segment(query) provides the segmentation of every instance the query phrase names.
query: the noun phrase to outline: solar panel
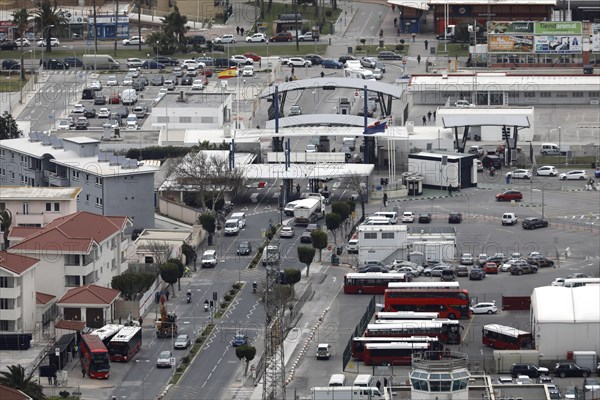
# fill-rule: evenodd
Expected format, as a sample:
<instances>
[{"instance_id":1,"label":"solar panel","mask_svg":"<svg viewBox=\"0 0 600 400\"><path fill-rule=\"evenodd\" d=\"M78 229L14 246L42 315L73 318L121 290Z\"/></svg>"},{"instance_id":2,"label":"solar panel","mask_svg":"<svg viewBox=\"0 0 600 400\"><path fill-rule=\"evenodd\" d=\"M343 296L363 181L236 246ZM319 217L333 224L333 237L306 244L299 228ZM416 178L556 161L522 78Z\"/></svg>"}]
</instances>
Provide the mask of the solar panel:
<instances>
[{"instance_id":1,"label":"solar panel","mask_svg":"<svg viewBox=\"0 0 600 400\"><path fill-rule=\"evenodd\" d=\"M38 132L36 131L30 131L29 135L30 141L34 142L38 142L40 140L38 136Z\"/></svg>"},{"instance_id":2,"label":"solar panel","mask_svg":"<svg viewBox=\"0 0 600 400\"><path fill-rule=\"evenodd\" d=\"M41 137L40 138L44 146L49 145L51 145L51 141L49 136L43 133L41 133Z\"/></svg>"},{"instance_id":3,"label":"solar panel","mask_svg":"<svg viewBox=\"0 0 600 400\"><path fill-rule=\"evenodd\" d=\"M118 165L123 166L126 162L126 156L120 155L116 157L118 158L117 159Z\"/></svg>"},{"instance_id":4,"label":"solar panel","mask_svg":"<svg viewBox=\"0 0 600 400\"><path fill-rule=\"evenodd\" d=\"M62 140L57 137L53 136L51 136L50 139L52 146L55 149L59 149L63 148Z\"/></svg>"},{"instance_id":5,"label":"solar panel","mask_svg":"<svg viewBox=\"0 0 600 400\"><path fill-rule=\"evenodd\" d=\"M109 157L108 157L110 153L105 151L99 151L98 156L98 161L101 162L107 162L109 161Z\"/></svg>"},{"instance_id":6,"label":"solar panel","mask_svg":"<svg viewBox=\"0 0 600 400\"><path fill-rule=\"evenodd\" d=\"M109 159L109 165L114 166L118 165L118 157L111 153L111 154L108 155Z\"/></svg>"}]
</instances>

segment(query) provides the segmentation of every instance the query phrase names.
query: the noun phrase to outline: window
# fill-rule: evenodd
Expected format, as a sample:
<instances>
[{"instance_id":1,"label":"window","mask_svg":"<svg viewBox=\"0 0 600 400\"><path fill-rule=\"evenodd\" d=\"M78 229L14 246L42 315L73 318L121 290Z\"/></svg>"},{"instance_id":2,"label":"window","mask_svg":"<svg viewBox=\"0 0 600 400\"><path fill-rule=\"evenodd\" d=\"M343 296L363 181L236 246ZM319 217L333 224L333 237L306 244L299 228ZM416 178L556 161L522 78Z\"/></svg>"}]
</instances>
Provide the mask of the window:
<instances>
[{"instance_id":1,"label":"window","mask_svg":"<svg viewBox=\"0 0 600 400\"><path fill-rule=\"evenodd\" d=\"M600 97L600 92L588 92L588 97Z\"/></svg>"},{"instance_id":2,"label":"window","mask_svg":"<svg viewBox=\"0 0 600 400\"><path fill-rule=\"evenodd\" d=\"M392 232L382 232L382 239L394 239L394 233Z\"/></svg>"},{"instance_id":3,"label":"window","mask_svg":"<svg viewBox=\"0 0 600 400\"><path fill-rule=\"evenodd\" d=\"M182 123L191 123L192 121L192 117L179 117L179 122Z\"/></svg>"},{"instance_id":4,"label":"window","mask_svg":"<svg viewBox=\"0 0 600 400\"><path fill-rule=\"evenodd\" d=\"M169 117L167 116L157 116L156 121L157 119L157 123L168 123L169 121Z\"/></svg>"},{"instance_id":5,"label":"window","mask_svg":"<svg viewBox=\"0 0 600 400\"><path fill-rule=\"evenodd\" d=\"M65 275L65 286L70 287L76 287L80 286L80 276L71 276L67 275L66 277Z\"/></svg>"},{"instance_id":6,"label":"window","mask_svg":"<svg viewBox=\"0 0 600 400\"><path fill-rule=\"evenodd\" d=\"M9 321L5 320L0 320L0 331L8 331L9 329Z\"/></svg>"},{"instance_id":7,"label":"window","mask_svg":"<svg viewBox=\"0 0 600 400\"><path fill-rule=\"evenodd\" d=\"M564 98L568 97L568 96L567 92L557 92L556 95L557 98Z\"/></svg>"},{"instance_id":8,"label":"window","mask_svg":"<svg viewBox=\"0 0 600 400\"><path fill-rule=\"evenodd\" d=\"M202 117L199 119L201 119L200 123L205 124L215 123L214 122L214 117Z\"/></svg>"},{"instance_id":9,"label":"window","mask_svg":"<svg viewBox=\"0 0 600 400\"><path fill-rule=\"evenodd\" d=\"M96 177L96 186L101 187L103 184L103 178L99 177Z\"/></svg>"},{"instance_id":10,"label":"window","mask_svg":"<svg viewBox=\"0 0 600 400\"><path fill-rule=\"evenodd\" d=\"M533 91L528 91L524 92L524 97L527 98L534 98L536 97L536 93Z\"/></svg>"},{"instance_id":11,"label":"window","mask_svg":"<svg viewBox=\"0 0 600 400\"><path fill-rule=\"evenodd\" d=\"M13 286L9 286L9 277L0 277L0 288L8 288Z\"/></svg>"},{"instance_id":12,"label":"window","mask_svg":"<svg viewBox=\"0 0 600 400\"><path fill-rule=\"evenodd\" d=\"M583 94L583 92L573 92L573 97L576 98L580 98L584 97Z\"/></svg>"},{"instance_id":13,"label":"window","mask_svg":"<svg viewBox=\"0 0 600 400\"><path fill-rule=\"evenodd\" d=\"M98 197L96 197L96 207L102 208L103 204L103 199Z\"/></svg>"},{"instance_id":14,"label":"window","mask_svg":"<svg viewBox=\"0 0 600 400\"><path fill-rule=\"evenodd\" d=\"M48 202L47 204L46 202L46 210L47 212L52 211L52 204Z\"/></svg>"},{"instance_id":15,"label":"window","mask_svg":"<svg viewBox=\"0 0 600 400\"><path fill-rule=\"evenodd\" d=\"M90 200L90 195L88 194L86 194L86 199L85 203L88 204L89 204Z\"/></svg>"},{"instance_id":16,"label":"window","mask_svg":"<svg viewBox=\"0 0 600 400\"><path fill-rule=\"evenodd\" d=\"M377 239L377 233L365 233L364 235L364 239Z\"/></svg>"},{"instance_id":17,"label":"window","mask_svg":"<svg viewBox=\"0 0 600 400\"><path fill-rule=\"evenodd\" d=\"M4 149L0 149L0 158L4 158L5 154L5 150Z\"/></svg>"},{"instance_id":18,"label":"window","mask_svg":"<svg viewBox=\"0 0 600 400\"><path fill-rule=\"evenodd\" d=\"M552 96L551 97L551 92L540 92L540 97L545 98L551 98Z\"/></svg>"},{"instance_id":19,"label":"window","mask_svg":"<svg viewBox=\"0 0 600 400\"><path fill-rule=\"evenodd\" d=\"M80 173L78 172L80 171L72 170L72 176L73 180L79 180Z\"/></svg>"},{"instance_id":20,"label":"window","mask_svg":"<svg viewBox=\"0 0 600 400\"><path fill-rule=\"evenodd\" d=\"M11 299L4 298L0 298L0 309L6 310L11 309L13 308Z\"/></svg>"},{"instance_id":21,"label":"window","mask_svg":"<svg viewBox=\"0 0 600 400\"><path fill-rule=\"evenodd\" d=\"M15 180L15 173L13 172L11 172L11 182L15 183L14 182Z\"/></svg>"},{"instance_id":22,"label":"window","mask_svg":"<svg viewBox=\"0 0 600 400\"><path fill-rule=\"evenodd\" d=\"M56 202L58 203L54 203L54 211L56 212L60 212L60 203Z\"/></svg>"},{"instance_id":23,"label":"window","mask_svg":"<svg viewBox=\"0 0 600 400\"><path fill-rule=\"evenodd\" d=\"M5 177L6 175L6 170L3 168L1 168L0 171L0 176Z\"/></svg>"}]
</instances>

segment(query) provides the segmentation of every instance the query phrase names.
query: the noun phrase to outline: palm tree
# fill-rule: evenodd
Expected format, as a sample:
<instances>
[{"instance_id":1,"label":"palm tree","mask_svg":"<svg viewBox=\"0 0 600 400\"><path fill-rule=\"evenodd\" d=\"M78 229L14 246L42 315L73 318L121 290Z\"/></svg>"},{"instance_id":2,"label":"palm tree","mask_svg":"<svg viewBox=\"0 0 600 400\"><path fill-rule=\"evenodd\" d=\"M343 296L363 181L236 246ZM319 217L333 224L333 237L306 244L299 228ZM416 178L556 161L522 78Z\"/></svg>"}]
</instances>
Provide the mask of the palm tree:
<instances>
[{"instance_id":1,"label":"palm tree","mask_svg":"<svg viewBox=\"0 0 600 400\"><path fill-rule=\"evenodd\" d=\"M5 250L9 246L9 242L8 238L10 226L12 225L12 214L9 209L5 209L1 211L0 212L0 228L2 229L3 233L3 238Z\"/></svg>"},{"instance_id":2,"label":"palm tree","mask_svg":"<svg viewBox=\"0 0 600 400\"><path fill-rule=\"evenodd\" d=\"M163 23L163 29L165 33L169 36L174 36L179 48L185 47L186 42L185 35L189 30L187 26L188 21L187 16L180 14L179 8L176 6L174 6L174 10L164 18Z\"/></svg>"},{"instance_id":3,"label":"palm tree","mask_svg":"<svg viewBox=\"0 0 600 400\"><path fill-rule=\"evenodd\" d=\"M52 49L50 39L52 36L52 30L55 29L59 30L67 25L67 19L60 10L58 6L57 0L39 0L36 11L34 11L35 20L37 29L41 31L42 35L42 40L44 40L43 34L47 31L46 42L46 51L50 53Z\"/></svg>"},{"instance_id":4,"label":"palm tree","mask_svg":"<svg viewBox=\"0 0 600 400\"><path fill-rule=\"evenodd\" d=\"M15 29L21 39L24 39L25 34L27 30L29 23L29 19L31 16L26 8L22 8L14 11L13 16L13 24L15 27ZM24 79L25 72L24 67L21 62L20 68L20 72L21 80L25 80ZM24 40L21 40L21 52L23 52Z\"/></svg>"},{"instance_id":5,"label":"palm tree","mask_svg":"<svg viewBox=\"0 0 600 400\"><path fill-rule=\"evenodd\" d=\"M19 390L35 400L42 400L46 399L41 385L32 380L32 374L27 375L24 369L21 365L12 365L7 367L8 371L4 371L0 372L0 384L9 387Z\"/></svg>"}]
</instances>

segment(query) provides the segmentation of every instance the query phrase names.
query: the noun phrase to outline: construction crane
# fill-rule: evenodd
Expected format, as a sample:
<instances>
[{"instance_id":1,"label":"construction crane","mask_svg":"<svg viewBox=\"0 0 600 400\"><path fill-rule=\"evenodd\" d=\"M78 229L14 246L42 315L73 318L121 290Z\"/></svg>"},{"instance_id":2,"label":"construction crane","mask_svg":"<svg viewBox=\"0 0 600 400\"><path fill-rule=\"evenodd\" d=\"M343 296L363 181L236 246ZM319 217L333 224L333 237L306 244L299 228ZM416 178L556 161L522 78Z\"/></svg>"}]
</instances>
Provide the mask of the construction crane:
<instances>
[{"instance_id":1,"label":"construction crane","mask_svg":"<svg viewBox=\"0 0 600 400\"><path fill-rule=\"evenodd\" d=\"M178 328L176 322L177 317L175 313L172 312L168 313L166 309L165 304L166 299L163 295L160 298L160 319L157 320L155 324L156 330L156 336L159 338L166 338L173 337L177 336Z\"/></svg>"}]
</instances>

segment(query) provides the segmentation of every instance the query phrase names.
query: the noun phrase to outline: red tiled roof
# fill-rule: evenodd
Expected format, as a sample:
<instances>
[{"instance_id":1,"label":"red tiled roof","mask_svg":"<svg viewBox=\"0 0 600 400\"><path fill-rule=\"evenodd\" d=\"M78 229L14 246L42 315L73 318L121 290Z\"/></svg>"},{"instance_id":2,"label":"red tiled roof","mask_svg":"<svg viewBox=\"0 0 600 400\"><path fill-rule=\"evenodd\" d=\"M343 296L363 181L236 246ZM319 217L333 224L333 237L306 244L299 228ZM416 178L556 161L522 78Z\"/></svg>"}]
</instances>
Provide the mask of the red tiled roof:
<instances>
[{"instance_id":1,"label":"red tiled roof","mask_svg":"<svg viewBox=\"0 0 600 400\"><path fill-rule=\"evenodd\" d=\"M113 289L90 284L68 290L57 302L59 305L68 304L88 304L107 305L112 303L119 295L120 291Z\"/></svg>"},{"instance_id":2,"label":"red tiled roof","mask_svg":"<svg viewBox=\"0 0 600 400\"><path fill-rule=\"evenodd\" d=\"M18 275L20 275L40 261L37 259L18 254L14 254L4 251L0 251L0 267Z\"/></svg>"},{"instance_id":3,"label":"red tiled roof","mask_svg":"<svg viewBox=\"0 0 600 400\"><path fill-rule=\"evenodd\" d=\"M81 331L86 327L86 323L84 321L70 320L61 320L55 324L55 329L60 329L77 331Z\"/></svg>"},{"instance_id":4,"label":"red tiled roof","mask_svg":"<svg viewBox=\"0 0 600 400\"><path fill-rule=\"evenodd\" d=\"M2 385L0 385L0 399L5 400L29 400L33 399L31 397L16 389Z\"/></svg>"},{"instance_id":5,"label":"red tiled roof","mask_svg":"<svg viewBox=\"0 0 600 400\"><path fill-rule=\"evenodd\" d=\"M46 304L56 297L52 295L40 292L36 292L36 304Z\"/></svg>"},{"instance_id":6,"label":"red tiled roof","mask_svg":"<svg viewBox=\"0 0 600 400\"><path fill-rule=\"evenodd\" d=\"M27 236L21 241L9 249L17 251L27 250L55 252L78 252L89 253L94 242L101 243L107 238L125 228L128 217L103 216L82 211L56 219L38 231Z\"/></svg>"},{"instance_id":7,"label":"red tiled roof","mask_svg":"<svg viewBox=\"0 0 600 400\"><path fill-rule=\"evenodd\" d=\"M9 231L9 239L12 238L24 238L33 234L44 228L40 227L12 227Z\"/></svg>"}]
</instances>

